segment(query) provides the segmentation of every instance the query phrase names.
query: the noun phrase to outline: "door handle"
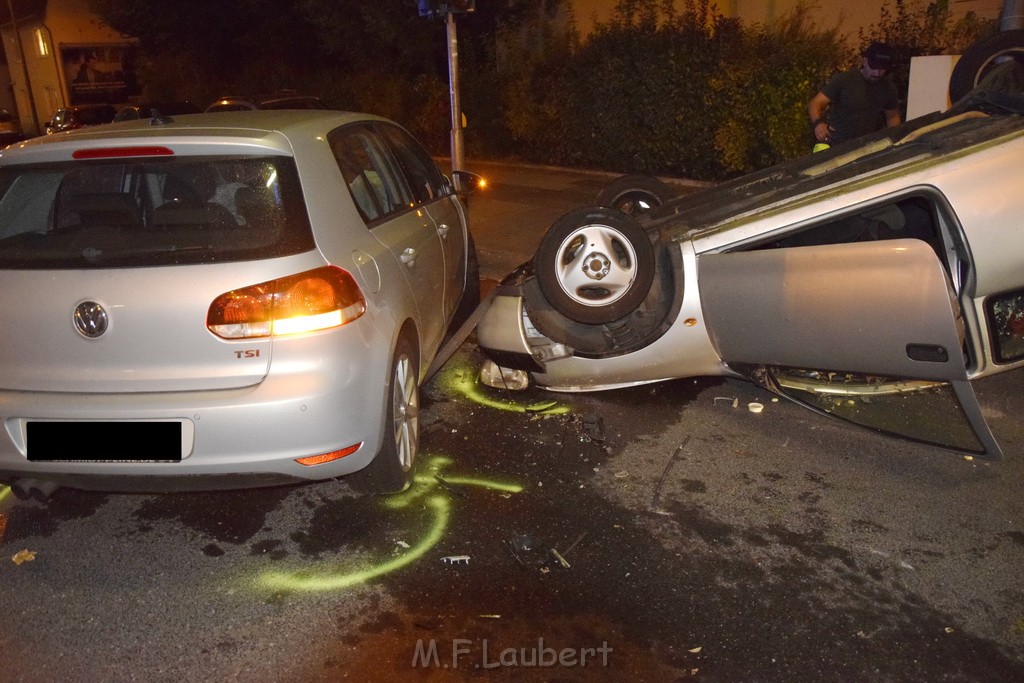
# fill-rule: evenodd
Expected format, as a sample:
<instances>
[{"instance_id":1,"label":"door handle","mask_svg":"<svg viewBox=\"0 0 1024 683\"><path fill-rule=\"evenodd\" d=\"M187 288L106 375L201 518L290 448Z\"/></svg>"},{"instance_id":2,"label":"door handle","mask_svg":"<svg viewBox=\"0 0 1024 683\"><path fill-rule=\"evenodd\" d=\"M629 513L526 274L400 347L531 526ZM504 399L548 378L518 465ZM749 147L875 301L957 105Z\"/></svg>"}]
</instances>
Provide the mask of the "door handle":
<instances>
[{"instance_id":1,"label":"door handle","mask_svg":"<svg viewBox=\"0 0 1024 683\"><path fill-rule=\"evenodd\" d=\"M443 223L438 225L437 229L442 238L446 238L449 231L448 225Z\"/></svg>"},{"instance_id":2,"label":"door handle","mask_svg":"<svg viewBox=\"0 0 1024 683\"><path fill-rule=\"evenodd\" d=\"M410 266L414 265L417 253L414 248L408 247L402 253L399 258L402 263Z\"/></svg>"}]
</instances>

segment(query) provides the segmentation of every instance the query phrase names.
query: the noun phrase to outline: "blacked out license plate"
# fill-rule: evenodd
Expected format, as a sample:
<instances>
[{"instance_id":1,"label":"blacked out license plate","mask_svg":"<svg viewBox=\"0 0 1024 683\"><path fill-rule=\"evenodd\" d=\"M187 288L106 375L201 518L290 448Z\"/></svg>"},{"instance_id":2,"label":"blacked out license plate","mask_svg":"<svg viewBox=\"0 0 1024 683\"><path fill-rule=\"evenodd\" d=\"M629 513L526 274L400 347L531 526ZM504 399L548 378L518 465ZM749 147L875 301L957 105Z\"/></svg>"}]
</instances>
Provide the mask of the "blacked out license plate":
<instances>
[{"instance_id":1,"label":"blacked out license plate","mask_svg":"<svg viewBox=\"0 0 1024 683\"><path fill-rule=\"evenodd\" d=\"M27 456L29 461L124 462L128 461L161 462L181 462L182 424L176 421L28 421L26 425L27 435Z\"/></svg>"}]
</instances>

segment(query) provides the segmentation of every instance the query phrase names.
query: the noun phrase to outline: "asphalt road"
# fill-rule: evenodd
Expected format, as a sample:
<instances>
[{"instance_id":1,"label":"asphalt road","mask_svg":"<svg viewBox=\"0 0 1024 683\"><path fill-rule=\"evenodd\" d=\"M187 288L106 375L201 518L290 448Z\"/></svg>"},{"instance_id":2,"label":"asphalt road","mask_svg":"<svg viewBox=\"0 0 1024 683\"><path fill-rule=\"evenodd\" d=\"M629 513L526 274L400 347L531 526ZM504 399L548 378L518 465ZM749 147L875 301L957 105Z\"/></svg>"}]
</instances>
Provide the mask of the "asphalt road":
<instances>
[{"instance_id":1,"label":"asphalt road","mask_svg":"<svg viewBox=\"0 0 1024 683\"><path fill-rule=\"evenodd\" d=\"M891 681L1015 681L1024 679L1024 513L1024 432L1019 372L983 380L975 390L1007 458L996 464L884 438L805 411L740 381L686 380L599 394L504 393L481 387L473 381L481 356L470 340L426 387L420 480L410 492L390 498L358 497L341 481L244 492L145 496L59 491L48 504L0 499L0 681L177 681L183 679L269 681L524 679L528 680ZM531 169L492 174L493 191L473 198L474 231L491 278L527 254L563 201L591 197L603 179ZM759 415L744 408L753 399L767 406Z\"/></svg>"}]
</instances>

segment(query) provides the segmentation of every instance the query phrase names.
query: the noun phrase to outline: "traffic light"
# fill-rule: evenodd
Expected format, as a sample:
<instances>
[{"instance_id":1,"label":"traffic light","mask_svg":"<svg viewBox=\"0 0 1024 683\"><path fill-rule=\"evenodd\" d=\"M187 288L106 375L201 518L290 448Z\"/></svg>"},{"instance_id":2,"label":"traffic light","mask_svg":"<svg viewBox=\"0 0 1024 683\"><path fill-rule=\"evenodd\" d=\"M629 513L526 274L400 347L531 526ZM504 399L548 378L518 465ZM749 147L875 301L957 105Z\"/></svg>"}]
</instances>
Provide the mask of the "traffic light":
<instances>
[{"instance_id":1,"label":"traffic light","mask_svg":"<svg viewBox=\"0 0 1024 683\"><path fill-rule=\"evenodd\" d=\"M467 13L475 11L476 0L418 0L418 6L419 16L431 18L442 17L450 13Z\"/></svg>"}]
</instances>

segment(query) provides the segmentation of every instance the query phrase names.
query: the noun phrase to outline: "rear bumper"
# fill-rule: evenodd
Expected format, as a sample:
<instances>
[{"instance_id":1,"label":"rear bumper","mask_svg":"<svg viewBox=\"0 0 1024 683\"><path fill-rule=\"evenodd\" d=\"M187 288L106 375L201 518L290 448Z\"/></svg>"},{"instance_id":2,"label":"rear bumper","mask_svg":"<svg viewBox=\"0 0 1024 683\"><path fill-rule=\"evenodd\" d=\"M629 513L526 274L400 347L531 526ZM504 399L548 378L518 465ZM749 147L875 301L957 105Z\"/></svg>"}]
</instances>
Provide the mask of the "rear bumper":
<instances>
[{"instance_id":1,"label":"rear bumper","mask_svg":"<svg viewBox=\"0 0 1024 683\"><path fill-rule=\"evenodd\" d=\"M0 482L21 478L54 482L79 488L131 491L206 490L270 485L324 479L347 475L365 467L378 452L382 443L390 365L390 344L376 335L349 334L339 343L339 337L304 340L305 348L277 344L270 374L255 386L229 390L127 394L97 394L0 391ZM68 446L78 454L101 460L111 445L89 441L89 421L180 421L184 427L181 462L146 462L146 444L136 444L140 459L126 462L29 461L26 424L32 420L81 421L81 437ZM300 465L295 459L333 452L361 443L356 452L331 462L313 466ZM308 344L322 344L323 354L310 354Z\"/></svg>"},{"instance_id":2,"label":"rear bumper","mask_svg":"<svg viewBox=\"0 0 1024 683\"><path fill-rule=\"evenodd\" d=\"M534 372L544 372L545 366L535 358L525 333L523 323L523 312L524 298L516 294L497 293L494 297L490 306L477 326L477 343L484 353L500 366Z\"/></svg>"}]
</instances>

